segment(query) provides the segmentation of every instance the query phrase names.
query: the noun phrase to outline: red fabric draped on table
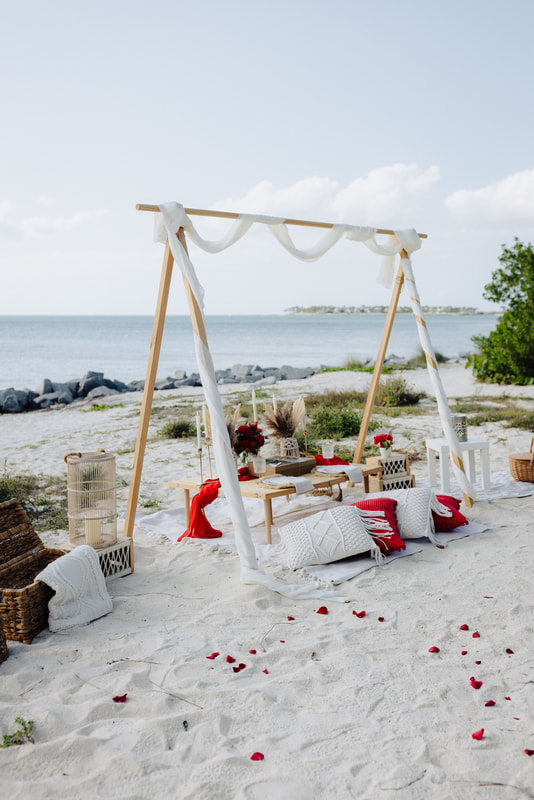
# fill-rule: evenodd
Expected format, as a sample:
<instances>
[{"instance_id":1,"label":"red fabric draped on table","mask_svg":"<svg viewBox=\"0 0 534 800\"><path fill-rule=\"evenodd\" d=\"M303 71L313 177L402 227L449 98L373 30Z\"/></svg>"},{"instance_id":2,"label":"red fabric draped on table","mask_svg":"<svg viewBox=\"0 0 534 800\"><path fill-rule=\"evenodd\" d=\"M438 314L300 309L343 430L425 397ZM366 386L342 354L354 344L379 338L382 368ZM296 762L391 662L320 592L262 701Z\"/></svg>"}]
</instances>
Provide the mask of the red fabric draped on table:
<instances>
[{"instance_id":1,"label":"red fabric draped on table","mask_svg":"<svg viewBox=\"0 0 534 800\"><path fill-rule=\"evenodd\" d=\"M334 455L332 458L325 458L319 454L315 456L316 466L332 465L341 464L346 465L349 463Z\"/></svg>"},{"instance_id":2,"label":"red fabric draped on table","mask_svg":"<svg viewBox=\"0 0 534 800\"><path fill-rule=\"evenodd\" d=\"M217 498L221 484L218 478L206 480L202 485L199 492L194 496L191 505L189 521L189 525L185 532L177 540L179 543L185 537L205 539L217 538L222 536L222 532L212 527L207 518L203 509ZM238 476L240 481L253 480L253 476L249 475L246 467L238 469Z\"/></svg>"}]
</instances>

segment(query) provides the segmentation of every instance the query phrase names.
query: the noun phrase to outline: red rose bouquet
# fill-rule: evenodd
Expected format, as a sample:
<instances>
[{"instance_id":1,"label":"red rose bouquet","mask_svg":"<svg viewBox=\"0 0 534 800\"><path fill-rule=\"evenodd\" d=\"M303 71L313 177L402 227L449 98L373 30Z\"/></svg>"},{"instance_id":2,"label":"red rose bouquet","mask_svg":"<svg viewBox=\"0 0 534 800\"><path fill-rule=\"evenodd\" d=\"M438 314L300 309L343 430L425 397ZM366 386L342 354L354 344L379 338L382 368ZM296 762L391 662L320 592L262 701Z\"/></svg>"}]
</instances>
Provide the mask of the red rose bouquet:
<instances>
[{"instance_id":1,"label":"red rose bouquet","mask_svg":"<svg viewBox=\"0 0 534 800\"><path fill-rule=\"evenodd\" d=\"M374 444L378 446L387 450L392 449L393 437L391 434L379 434L374 436Z\"/></svg>"},{"instance_id":2,"label":"red rose bouquet","mask_svg":"<svg viewBox=\"0 0 534 800\"><path fill-rule=\"evenodd\" d=\"M255 422L249 425L245 424L236 428L236 440L233 446L234 452L244 460L249 455L257 455L265 440L261 430Z\"/></svg>"}]
</instances>

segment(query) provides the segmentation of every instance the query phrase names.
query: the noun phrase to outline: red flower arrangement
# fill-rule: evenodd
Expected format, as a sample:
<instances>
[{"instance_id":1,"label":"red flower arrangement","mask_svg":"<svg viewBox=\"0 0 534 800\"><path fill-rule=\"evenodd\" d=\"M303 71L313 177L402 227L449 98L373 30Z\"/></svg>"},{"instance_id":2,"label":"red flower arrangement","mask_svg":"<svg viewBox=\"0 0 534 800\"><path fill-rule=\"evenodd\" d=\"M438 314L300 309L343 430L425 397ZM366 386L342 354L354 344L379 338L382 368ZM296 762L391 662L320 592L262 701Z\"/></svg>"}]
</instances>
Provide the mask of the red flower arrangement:
<instances>
[{"instance_id":1,"label":"red flower arrangement","mask_svg":"<svg viewBox=\"0 0 534 800\"><path fill-rule=\"evenodd\" d=\"M374 436L374 444L379 446L385 449L391 449L393 442L393 436L390 434L379 434Z\"/></svg>"},{"instance_id":2,"label":"red flower arrangement","mask_svg":"<svg viewBox=\"0 0 534 800\"><path fill-rule=\"evenodd\" d=\"M255 422L249 425L245 424L240 426L236 429L236 441L234 445L234 450L237 455L257 455L265 440L261 430Z\"/></svg>"}]
</instances>

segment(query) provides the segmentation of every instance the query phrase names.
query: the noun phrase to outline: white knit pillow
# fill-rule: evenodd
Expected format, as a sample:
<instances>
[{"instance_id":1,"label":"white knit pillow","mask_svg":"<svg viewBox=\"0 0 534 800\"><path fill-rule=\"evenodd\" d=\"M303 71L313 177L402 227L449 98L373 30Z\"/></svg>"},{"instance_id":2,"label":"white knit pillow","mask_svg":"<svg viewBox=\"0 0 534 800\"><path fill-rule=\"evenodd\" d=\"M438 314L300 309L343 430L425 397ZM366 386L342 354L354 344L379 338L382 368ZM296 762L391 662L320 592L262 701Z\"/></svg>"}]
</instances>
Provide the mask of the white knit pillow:
<instances>
[{"instance_id":1,"label":"white knit pillow","mask_svg":"<svg viewBox=\"0 0 534 800\"><path fill-rule=\"evenodd\" d=\"M425 488L409 488L405 489L391 490L379 493L373 493L366 496L371 498L382 497L388 497L397 501L395 512L400 536L404 539L429 538L433 543L439 542L435 537L432 510L444 516L450 516L452 512L438 501L433 491Z\"/></svg>"},{"instance_id":2,"label":"white knit pillow","mask_svg":"<svg viewBox=\"0 0 534 800\"><path fill-rule=\"evenodd\" d=\"M357 554L370 552L379 563L382 559L380 550L366 530L357 509L350 505L320 512L288 524L278 530L287 551L288 565L292 570L308 566L330 563Z\"/></svg>"}]
</instances>

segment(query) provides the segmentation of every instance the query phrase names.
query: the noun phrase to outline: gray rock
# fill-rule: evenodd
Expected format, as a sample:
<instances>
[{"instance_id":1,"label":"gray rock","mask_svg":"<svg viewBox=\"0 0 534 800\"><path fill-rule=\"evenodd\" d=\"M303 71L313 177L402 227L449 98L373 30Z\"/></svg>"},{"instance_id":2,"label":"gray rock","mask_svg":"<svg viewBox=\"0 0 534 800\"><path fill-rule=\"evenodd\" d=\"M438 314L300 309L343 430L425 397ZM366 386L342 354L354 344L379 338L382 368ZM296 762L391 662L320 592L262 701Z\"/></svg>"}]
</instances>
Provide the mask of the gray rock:
<instances>
[{"instance_id":1,"label":"gray rock","mask_svg":"<svg viewBox=\"0 0 534 800\"><path fill-rule=\"evenodd\" d=\"M407 365L407 358L398 356L396 354L392 354L385 359L384 363L388 365Z\"/></svg>"},{"instance_id":2,"label":"gray rock","mask_svg":"<svg viewBox=\"0 0 534 800\"><path fill-rule=\"evenodd\" d=\"M55 390L54 384L48 378L44 378L36 388L37 396L44 395L51 393Z\"/></svg>"},{"instance_id":3,"label":"gray rock","mask_svg":"<svg viewBox=\"0 0 534 800\"><path fill-rule=\"evenodd\" d=\"M232 377L236 378L238 380L243 380L247 378L252 372L254 368L254 365L247 365L237 364L232 366L230 372Z\"/></svg>"},{"instance_id":4,"label":"gray rock","mask_svg":"<svg viewBox=\"0 0 534 800\"><path fill-rule=\"evenodd\" d=\"M72 394L68 391L63 390L61 391L56 391L47 393L34 398L33 402L41 408L46 407L46 408L55 403L69 404L73 402L74 398Z\"/></svg>"},{"instance_id":5,"label":"gray rock","mask_svg":"<svg viewBox=\"0 0 534 800\"><path fill-rule=\"evenodd\" d=\"M128 386L129 391L143 391L145 381L143 380L137 380L129 383Z\"/></svg>"},{"instance_id":6,"label":"gray rock","mask_svg":"<svg viewBox=\"0 0 534 800\"><path fill-rule=\"evenodd\" d=\"M117 390L104 385L99 385L89 391L87 395L86 395L88 399L95 399L108 396L120 394Z\"/></svg>"},{"instance_id":7,"label":"gray rock","mask_svg":"<svg viewBox=\"0 0 534 800\"><path fill-rule=\"evenodd\" d=\"M237 379L229 377L222 377L217 380L218 385L233 384L237 384L241 382L237 380Z\"/></svg>"},{"instance_id":8,"label":"gray rock","mask_svg":"<svg viewBox=\"0 0 534 800\"><path fill-rule=\"evenodd\" d=\"M292 380L303 379L307 378L313 375L315 372L314 368L308 367L298 368L287 365L283 365L280 370L280 374L282 379Z\"/></svg>"},{"instance_id":9,"label":"gray rock","mask_svg":"<svg viewBox=\"0 0 534 800\"><path fill-rule=\"evenodd\" d=\"M197 386L200 384L199 377L191 376L182 380L174 380L174 388L179 388L183 386Z\"/></svg>"},{"instance_id":10,"label":"gray rock","mask_svg":"<svg viewBox=\"0 0 534 800\"><path fill-rule=\"evenodd\" d=\"M114 388L121 393L128 392L129 390L128 385L123 382L119 380L115 379L110 382L114 385L113 386L109 388Z\"/></svg>"},{"instance_id":11,"label":"gray rock","mask_svg":"<svg viewBox=\"0 0 534 800\"><path fill-rule=\"evenodd\" d=\"M103 372L99 372L88 370L81 380L83 381L92 378L97 378L101 379L105 376Z\"/></svg>"},{"instance_id":12,"label":"gray rock","mask_svg":"<svg viewBox=\"0 0 534 800\"><path fill-rule=\"evenodd\" d=\"M163 379L156 380L155 385L155 390L166 390L175 388L175 381L172 379L165 378Z\"/></svg>"},{"instance_id":13,"label":"gray rock","mask_svg":"<svg viewBox=\"0 0 534 800\"><path fill-rule=\"evenodd\" d=\"M59 395L57 400L58 404L62 404L66 405L71 404L74 400L74 398L70 391L62 391L58 393Z\"/></svg>"},{"instance_id":14,"label":"gray rock","mask_svg":"<svg viewBox=\"0 0 534 800\"><path fill-rule=\"evenodd\" d=\"M79 384L79 381L75 380L67 382L54 382L52 392L67 392L71 394L74 398L76 396ZM44 391L42 394L46 394Z\"/></svg>"},{"instance_id":15,"label":"gray rock","mask_svg":"<svg viewBox=\"0 0 534 800\"><path fill-rule=\"evenodd\" d=\"M260 379L255 382L255 386L262 386L273 385L277 383L277 378L273 375L271 375Z\"/></svg>"},{"instance_id":16,"label":"gray rock","mask_svg":"<svg viewBox=\"0 0 534 800\"><path fill-rule=\"evenodd\" d=\"M20 413L26 409L28 402L26 393L21 390L17 390L13 388L9 388L2 392L1 403L1 408L4 413Z\"/></svg>"},{"instance_id":17,"label":"gray rock","mask_svg":"<svg viewBox=\"0 0 534 800\"><path fill-rule=\"evenodd\" d=\"M97 376L90 376L88 377L84 376L80 382L78 393L79 396L84 397L88 395L92 390L98 387L102 386L103 376L101 378Z\"/></svg>"},{"instance_id":18,"label":"gray rock","mask_svg":"<svg viewBox=\"0 0 534 800\"><path fill-rule=\"evenodd\" d=\"M182 380L186 378L187 376L185 371L181 370L176 370L175 373L174 379L177 380Z\"/></svg>"}]
</instances>

